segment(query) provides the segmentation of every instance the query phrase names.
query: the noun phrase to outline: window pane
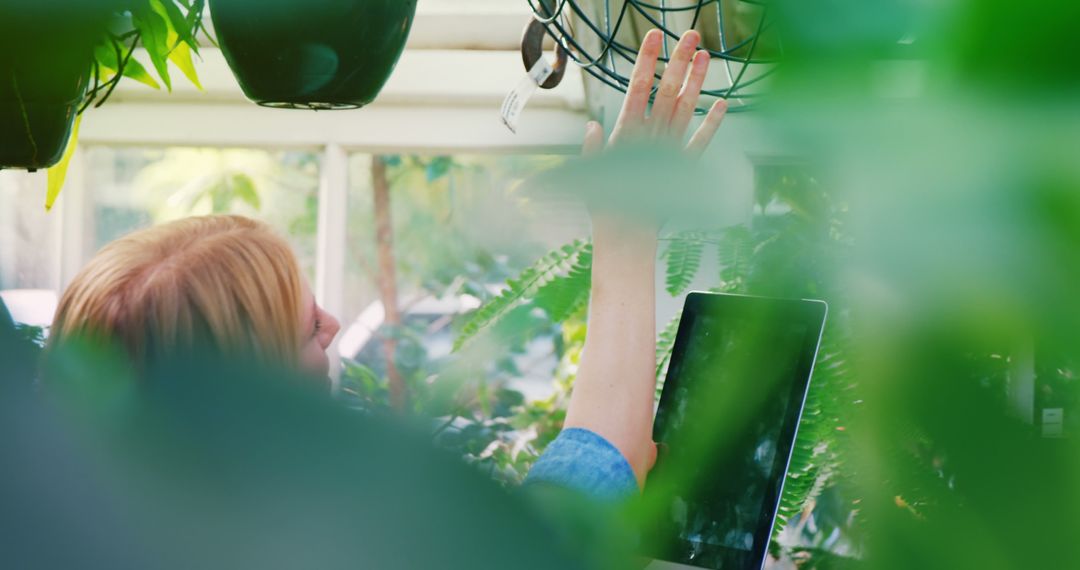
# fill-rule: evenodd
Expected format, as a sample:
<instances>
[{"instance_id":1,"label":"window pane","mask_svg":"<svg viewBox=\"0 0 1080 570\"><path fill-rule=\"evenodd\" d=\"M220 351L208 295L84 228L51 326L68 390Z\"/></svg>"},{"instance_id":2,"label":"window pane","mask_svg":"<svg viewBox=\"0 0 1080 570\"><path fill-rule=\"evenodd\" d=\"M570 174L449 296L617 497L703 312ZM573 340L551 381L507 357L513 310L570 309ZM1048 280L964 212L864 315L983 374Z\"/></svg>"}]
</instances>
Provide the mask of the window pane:
<instances>
[{"instance_id":1,"label":"window pane","mask_svg":"<svg viewBox=\"0 0 1080 570\"><path fill-rule=\"evenodd\" d=\"M346 295L340 351L344 358L355 359L381 377L388 373L381 341L389 336L399 337L397 363L403 375L427 379L448 361L455 333L453 319L497 293L506 282L551 248L588 235L587 215L581 205L563 198L544 198L523 192L521 183L528 177L563 163L564 156L383 156L393 243L378 240L374 194L381 181L371 155L353 155L350 160ZM518 343L512 361L504 362L500 370L489 370L490 379L507 382L533 399L549 394L555 365L558 328L541 315L533 315L528 340ZM401 331L386 325L378 281L388 253L395 271L398 305L402 312Z\"/></svg>"},{"instance_id":2,"label":"window pane","mask_svg":"<svg viewBox=\"0 0 1080 570\"><path fill-rule=\"evenodd\" d=\"M267 222L291 243L306 274L311 278L314 274L319 165L319 154L303 151L271 151L258 149L97 147L87 149L90 220L84 255L88 256L105 244L133 230L188 216L225 213L245 215Z\"/></svg>"},{"instance_id":3,"label":"window pane","mask_svg":"<svg viewBox=\"0 0 1080 570\"><path fill-rule=\"evenodd\" d=\"M45 173L30 174L16 171L0 172L0 290L13 289L46 289L56 287L59 280L57 252L59 232L60 216L58 211L48 212L44 209L45 195Z\"/></svg>"},{"instance_id":4,"label":"window pane","mask_svg":"<svg viewBox=\"0 0 1080 570\"><path fill-rule=\"evenodd\" d=\"M36 326L46 326L51 322L57 299L56 289L60 281L59 245L61 217L59 208L48 213L44 208L45 194L45 176L44 172L33 174L15 171L0 172L0 297L15 321Z\"/></svg>"}]
</instances>

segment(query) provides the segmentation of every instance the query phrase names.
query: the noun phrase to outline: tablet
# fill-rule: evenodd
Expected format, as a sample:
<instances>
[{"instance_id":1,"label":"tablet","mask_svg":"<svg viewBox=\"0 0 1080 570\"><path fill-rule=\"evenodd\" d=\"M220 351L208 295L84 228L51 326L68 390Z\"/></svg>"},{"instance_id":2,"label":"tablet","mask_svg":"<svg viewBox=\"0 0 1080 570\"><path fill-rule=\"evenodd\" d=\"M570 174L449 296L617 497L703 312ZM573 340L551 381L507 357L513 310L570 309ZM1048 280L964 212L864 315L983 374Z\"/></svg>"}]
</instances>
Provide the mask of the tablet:
<instances>
[{"instance_id":1,"label":"tablet","mask_svg":"<svg viewBox=\"0 0 1080 570\"><path fill-rule=\"evenodd\" d=\"M691 293L686 300L654 424L654 438L658 445L658 460L646 484L644 499L650 509L642 538L646 555L657 560L650 568L693 568L758 570L763 566L791 452L825 320L827 305L822 301L777 299L725 294Z\"/></svg>"}]
</instances>

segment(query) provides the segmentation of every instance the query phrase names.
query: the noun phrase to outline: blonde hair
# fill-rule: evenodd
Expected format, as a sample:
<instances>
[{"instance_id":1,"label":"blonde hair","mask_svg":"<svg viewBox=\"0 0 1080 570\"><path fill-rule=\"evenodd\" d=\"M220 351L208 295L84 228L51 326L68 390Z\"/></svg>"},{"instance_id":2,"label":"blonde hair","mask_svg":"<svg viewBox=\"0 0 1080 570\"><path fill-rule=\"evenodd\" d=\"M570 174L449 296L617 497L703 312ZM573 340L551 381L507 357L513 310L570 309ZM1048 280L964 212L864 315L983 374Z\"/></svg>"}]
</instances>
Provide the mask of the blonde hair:
<instances>
[{"instance_id":1,"label":"blonde hair","mask_svg":"<svg viewBox=\"0 0 1080 570\"><path fill-rule=\"evenodd\" d=\"M288 244L263 223L240 216L209 216L188 218L138 231L107 244L81 271L62 295L50 334L50 346L70 338L89 338L118 343L126 349L137 369L143 369L159 358L181 358L198 348L207 348L225 355L244 355L294 366L300 353L301 279L298 264Z\"/></svg>"}]
</instances>

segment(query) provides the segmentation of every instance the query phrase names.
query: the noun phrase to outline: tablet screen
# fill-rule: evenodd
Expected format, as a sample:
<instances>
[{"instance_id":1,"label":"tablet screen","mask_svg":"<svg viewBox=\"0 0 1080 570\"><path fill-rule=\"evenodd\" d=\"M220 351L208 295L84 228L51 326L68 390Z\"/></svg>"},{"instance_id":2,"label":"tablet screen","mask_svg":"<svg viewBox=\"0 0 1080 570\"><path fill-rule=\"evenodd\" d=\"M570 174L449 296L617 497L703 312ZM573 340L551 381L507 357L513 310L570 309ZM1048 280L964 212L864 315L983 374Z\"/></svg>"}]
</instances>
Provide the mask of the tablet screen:
<instances>
[{"instance_id":1,"label":"tablet screen","mask_svg":"<svg viewBox=\"0 0 1080 570\"><path fill-rule=\"evenodd\" d=\"M824 319L824 303L774 300L740 296L695 294L687 301L657 413L654 434L661 451L646 486L646 497L655 504L650 553L659 559L706 568L760 568L767 548L775 512Z\"/></svg>"}]
</instances>

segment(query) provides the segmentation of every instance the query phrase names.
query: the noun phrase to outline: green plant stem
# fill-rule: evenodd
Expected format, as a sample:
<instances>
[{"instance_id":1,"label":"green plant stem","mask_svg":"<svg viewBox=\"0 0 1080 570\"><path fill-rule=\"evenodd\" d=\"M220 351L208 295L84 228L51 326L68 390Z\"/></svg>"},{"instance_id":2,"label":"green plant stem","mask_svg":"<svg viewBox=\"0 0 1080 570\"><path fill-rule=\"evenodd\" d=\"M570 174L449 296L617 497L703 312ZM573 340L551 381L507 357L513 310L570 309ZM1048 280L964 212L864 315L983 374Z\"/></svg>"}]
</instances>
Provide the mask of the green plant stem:
<instances>
[{"instance_id":1,"label":"green plant stem","mask_svg":"<svg viewBox=\"0 0 1080 570\"><path fill-rule=\"evenodd\" d=\"M109 98L123 76L123 72L131 58L138 42L137 38L131 45L126 54L122 59L118 59L118 68L115 77L111 80L108 88L105 94L94 106L98 108ZM114 39L114 45L119 51L119 45ZM120 54L118 50L118 58Z\"/></svg>"}]
</instances>

